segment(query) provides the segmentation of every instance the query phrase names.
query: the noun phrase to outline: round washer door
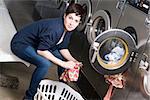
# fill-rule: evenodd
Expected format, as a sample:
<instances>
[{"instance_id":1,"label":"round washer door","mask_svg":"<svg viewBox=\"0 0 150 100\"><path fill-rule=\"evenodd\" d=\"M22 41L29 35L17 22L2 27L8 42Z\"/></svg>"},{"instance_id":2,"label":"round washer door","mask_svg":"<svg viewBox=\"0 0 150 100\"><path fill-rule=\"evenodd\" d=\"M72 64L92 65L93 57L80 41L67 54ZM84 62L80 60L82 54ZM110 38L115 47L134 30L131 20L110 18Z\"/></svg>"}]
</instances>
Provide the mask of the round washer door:
<instances>
[{"instance_id":1,"label":"round washer door","mask_svg":"<svg viewBox=\"0 0 150 100\"><path fill-rule=\"evenodd\" d=\"M85 33L87 33L87 38L90 44L93 42L96 37L104 31L110 29L110 17L106 11L102 10L99 10L95 13L94 14L91 19L88 25L87 25Z\"/></svg>"},{"instance_id":2,"label":"round washer door","mask_svg":"<svg viewBox=\"0 0 150 100\"><path fill-rule=\"evenodd\" d=\"M89 53L89 57L91 64L96 71L101 74L105 75L116 74L124 71L128 68L130 63L131 63L135 55L136 47L135 41L131 35L125 31L124 31L120 29L110 29L103 32L96 37L90 48Z\"/></svg>"}]
</instances>

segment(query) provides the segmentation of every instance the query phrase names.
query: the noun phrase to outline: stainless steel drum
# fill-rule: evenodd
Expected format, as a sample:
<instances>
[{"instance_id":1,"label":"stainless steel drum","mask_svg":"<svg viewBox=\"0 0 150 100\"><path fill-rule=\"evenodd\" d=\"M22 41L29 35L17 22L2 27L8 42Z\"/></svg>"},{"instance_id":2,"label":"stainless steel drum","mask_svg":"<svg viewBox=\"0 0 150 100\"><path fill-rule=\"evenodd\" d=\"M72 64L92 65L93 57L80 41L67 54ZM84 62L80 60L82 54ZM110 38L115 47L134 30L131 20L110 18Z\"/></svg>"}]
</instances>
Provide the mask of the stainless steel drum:
<instances>
[{"instance_id":1,"label":"stainless steel drum","mask_svg":"<svg viewBox=\"0 0 150 100\"><path fill-rule=\"evenodd\" d=\"M135 50L136 52L136 46L135 41L131 35L125 31L124 31L120 29L110 29L103 32L96 37L90 48L89 55L89 57L91 64L95 70L101 74L114 74L122 72L126 70L128 70L127 69L134 59L135 54L136 56Z\"/></svg>"}]
</instances>

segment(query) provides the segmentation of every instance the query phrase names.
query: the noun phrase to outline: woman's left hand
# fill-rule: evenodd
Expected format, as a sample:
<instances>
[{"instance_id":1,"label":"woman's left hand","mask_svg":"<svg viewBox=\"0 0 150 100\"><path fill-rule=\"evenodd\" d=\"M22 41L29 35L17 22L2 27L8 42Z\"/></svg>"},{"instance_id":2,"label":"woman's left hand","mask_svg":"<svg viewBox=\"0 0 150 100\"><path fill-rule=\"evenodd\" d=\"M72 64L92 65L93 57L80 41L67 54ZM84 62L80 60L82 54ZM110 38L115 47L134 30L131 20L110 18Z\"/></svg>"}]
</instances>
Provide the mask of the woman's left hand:
<instances>
[{"instance_id":1,"label":"woman's left hand","mask_svg":"<svg viewBox=\"0 0 150 100\"><path fill-rule=\"evenodd\" d=\"M75 68L73 69L66 69L62 74L60 78L62 80L66 82L75 81L77 81L79 76L79 71L82 66L83 66L82 62L75 61L73 62L77 65L73 67Z\"/></svg>"},{"instance_id":2,"label":"woman's left hand","mask_svg":"<svg viewBox=\"0 0 150 100\"><path fill-rule=\"evenodd\" d=\"M82 68L83 64L83 63L78 61L74 61L76 64L77 65L81 68Z\"/></svg>"}]
</instances>

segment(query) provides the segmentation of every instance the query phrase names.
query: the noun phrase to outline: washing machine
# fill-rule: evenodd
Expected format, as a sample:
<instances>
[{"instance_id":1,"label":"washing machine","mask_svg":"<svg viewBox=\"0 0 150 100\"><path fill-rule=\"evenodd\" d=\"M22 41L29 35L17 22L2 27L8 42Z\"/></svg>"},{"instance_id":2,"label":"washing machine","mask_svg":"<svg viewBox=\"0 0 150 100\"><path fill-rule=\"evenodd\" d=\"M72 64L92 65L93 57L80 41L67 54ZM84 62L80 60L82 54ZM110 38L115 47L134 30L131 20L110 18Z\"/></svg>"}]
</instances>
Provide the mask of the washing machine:
<instances>
[{"instance_id":1,"label":"washing machine","mask_svg":"<svg viewBox=\"0 0 150 100\"><path fill-rule=\"evenodd\" d=\"M75 45L79 45L72 49L74 55L78 55L76 57L82 61L85 67L83 67L82 72L87 80L87 84L89 82L95 91L95 94L99 95L99 98L103 97L106 93L108 87L102 75L111 75L120 73L124 73L126 80L126 85L124 89L116 89L113 96L112 95L112 100L135 100L133 99L142 100L149 100L149 93L150 89L148 84L150 80L149 79L149 63L150 65L149 58L149 50L150 52L149 45L149 17L148 12L150 4L149 0L95 0L91 1L92 5L92 11L91 16L85 27L84 33L86 37L81 33L80 38L75 38L75 35L73 45L76 41ZM78 50L74 51L75 48L78 48ZM80 84L84 81L82 80ZM119 56L116 54L119 53ZM82 86L79 87L82 89Z\"/></svg>"},{"instance_id":2,"label":"washing machine","mask_svg":"<svg viewBox=\"0 0 150 100\"><path fill-rule=\"evenodd\" d=\"M83 62L84 66L82 70L82 74L83 74L79 82L78 83L79 88L83 91L86 97L88 95L87 99L102 99L106 93L108 86L108 85L105 81L103 75L107 74L114 74L122 72L128 69L128 68L131 64L136 54L136 43L133 37L127 32L121 29L117 29L116 27L123 11L119 3L115 0L110 1L104 0L106 1L100 0L93 0L91 1L92 7L92 11L88 21L84 30L84 34L83 32L77 32L77 34L73 35L70 48L71 52L78 60ZM112 50L113 52L113 47L115 50L115 47L118 48L124 52L119 60L113 64L112 64L104 58L104 55ZM87 86L92 93L96 94L91 96L91 92L87 94L86 88L83 87L87 85ZM85 83L87 84L83 86L84 82Z\"/></svg>"},{"instance_id":3,"label":"washing machine","mask_svg":"<svg viewBox=\"0 0 150 100\"><path fill-rule=\"evenodd\" d=\"M135 100L133 99L142 100L149 100L150 95L149 94L150 89L148 83L150 82L149 77L149 68L150 64L149 60L150 56L149 55L150 51L149 46L149 38L150 34L149 29L149 16L148 12L150 8L150 1L148 0L100 0L102 1L97 1L98 3L98 8L96 5L96 9L92 15L87 26L85 30L85 34L87 35L87 39L90 45L89 54L89 59L92 66L95 70L97 72L101 75L102 74L104 75L122 73L126 73L127 85L125 89L117 89L114 96L111 98L114 100ZM115 48L117 53L122 52L122 53L118 60L116 60L118 62L114 62L115 60L110 62L110 58L112 60L115 55L113 56L114 51ZM98 87L94 83L93 87L94 86L97 92L99 91ZM123 49L116 49L117 45L122 48L123 46ZM97 80L94 81L98 84L100 82ZM90 75L92 74L93 77L95 73L90 73ZM88 72L88 70L85 71Z\"/></svg>"},{"instance_id":4,"label":"washing machine","mask_svg":"<svg viewBox=\"0 0 150 100\"><path fill-rule=\"evenodd\" d=\"M85 34L87 34L87 36L89 43L92 43L93 41L96 37L97 36L104 31L109 29L112 28L116 28L120 19L121 16L123 12L124 3L122 2L118 2L118 0L94 0L92 1L93 5L92 5L95 9L92 10L92 14L91 19L88 24L85 31Z\"/></svg>"},{"instance_id":5,"label":"washing machine","mask_svg":"<svg viewBox=\"0 0 150 100\"><path fill-rule=\"evenodd\" d=\"M125 89L121 91L122 94L126 95L126 100L135 100L133 99L140 100L149 100L150 98L150 88L149 84L150 80L150 73L149 69L150 63L150 47L149 49L150 44L149 40L150 34L149 20L150 12L150 1L148 0L127 0L125 4L124 11L122 16L118 24L118 28L125 29L125 31L129 32L136 41L137 53L136 61L133 62L131 66L126 72L127 85ZM118 100L122 99L123 100L121 96L115 97L115 95L113 100ZM116 91L116 95L119 94L121 93L119 92L117 92Z\"/></svg>"}]
</instances>

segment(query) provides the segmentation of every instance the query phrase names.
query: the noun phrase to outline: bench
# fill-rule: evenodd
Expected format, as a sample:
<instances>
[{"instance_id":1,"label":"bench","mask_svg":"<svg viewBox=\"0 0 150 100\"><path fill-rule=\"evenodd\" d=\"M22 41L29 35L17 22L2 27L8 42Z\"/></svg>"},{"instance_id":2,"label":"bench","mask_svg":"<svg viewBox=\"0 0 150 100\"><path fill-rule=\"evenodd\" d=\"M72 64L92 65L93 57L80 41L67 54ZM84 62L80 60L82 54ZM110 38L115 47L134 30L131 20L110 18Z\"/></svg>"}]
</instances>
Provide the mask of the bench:
<instances>
[{"instance_id":1,"label":"bench","mask_svg":"<svg viewBox=\"0 0 150 100\"><path fill-rule=\"evenodd\" d=\"M31 65L29 63L22 60L16 56L11 52L10 46L10 42L15 33L17 32L12 20L10 15L9 14L7 7L6 8L5 4L3 0L0 0L0 63L3 62L20 62L24 64L28 67Z\"/></svg>"}]
</instances>

